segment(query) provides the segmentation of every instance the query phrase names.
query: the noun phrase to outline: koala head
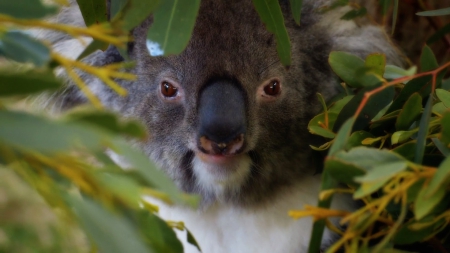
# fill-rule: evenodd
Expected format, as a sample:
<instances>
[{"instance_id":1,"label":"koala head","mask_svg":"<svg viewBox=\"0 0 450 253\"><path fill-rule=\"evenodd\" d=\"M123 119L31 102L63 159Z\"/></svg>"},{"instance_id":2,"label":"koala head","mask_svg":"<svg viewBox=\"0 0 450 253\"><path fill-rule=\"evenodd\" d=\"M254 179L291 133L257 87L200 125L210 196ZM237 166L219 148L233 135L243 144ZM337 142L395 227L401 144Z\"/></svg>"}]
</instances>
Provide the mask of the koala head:
<instances>
[{"instance_id":1,"label":"koala head","mask_svg":"<svg viewBox=\"0 0 450 253\"><path fill-rule=\"evenodd\" d=\"M219 201L242 205L265 202L281 190L302 183L302 179L312 175L316 169L311 157L307 127L308 122L320 108L315 93L320 93L327 98L336 93L337 81L328 64L328 56L332 49L345 49L348 44L342 38L360 35L366 32L354 24L356 31L339 33L332 27L332 16L325 19L315 11L318 1L304 1L300 26L296 24L291 16L288 1L280 1L292 46L292 64L288 68L282 65L277 55L275 38L265 27L253 6L252 1L224 0L203 0L191 39L183 54L164 57L154 57L149 54L146 44L147 31L152 22L152 16L132 31L135 40L128 48L129 57L136 62L135 68L130 71L138 77L136 81L122 81L121 85L128 90L128 96L120 97L96 80L90 82L93 89L106 105L128 117L138 118L148 129L151 137L140 145L144 152L164 170L180 188L187 192L200 194L205 202ZM102 65L122 60L116 49L111 46L107 51L95 54L90 60L97 65ZM385 39L377 39L380 45L375 42L367 47L354 41L353 51L363 54L383 45ZM377 37L375 32L368 35Z\"/></svg>"}]
</instances>

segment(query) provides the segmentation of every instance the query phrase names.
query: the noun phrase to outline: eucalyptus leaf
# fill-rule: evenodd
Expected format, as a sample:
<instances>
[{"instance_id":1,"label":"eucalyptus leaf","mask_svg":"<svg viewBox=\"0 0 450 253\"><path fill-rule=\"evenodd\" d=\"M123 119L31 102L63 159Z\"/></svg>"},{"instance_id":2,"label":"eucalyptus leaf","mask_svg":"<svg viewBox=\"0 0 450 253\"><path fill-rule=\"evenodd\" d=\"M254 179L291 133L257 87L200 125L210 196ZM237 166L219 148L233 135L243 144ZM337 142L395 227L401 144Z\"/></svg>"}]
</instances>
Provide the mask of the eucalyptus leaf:
<instances>
[{"instance_id":1,"label":"eucalyptus leaf","mask_svg":"<svg viewBox=\"0 0 450 253\"><path fill-rule=\"evenodd\" d=\"M446 35L450 33L450 22L442 27L431 36L429 38L426 43L430 45L438 41L443 38L445 38Z\"/></svg>"},{"instance_id":2,"label":"eucalyptus leaf","mask_svg":"<svg viewBox=\"0 0 450 253\"><path fill-rule=\"evenodd\" d=\"M126 122L120 122L118 116L110 112L100 111L91 111L87 110L85 111L77 111L68 115L66 119L70 122L85 123L93 125L111 132L117 134L126 134L126 135L143 139L147 136L145 128L139 122L134 120L130 120Z\"/></svg>"},{"instance_id":3,"label":"eucalyptus leaf","mask_svg":"<svg viewBox=\"0 0 450 253\"><path fill-rule=\"evenodd\" d=\"M445 157L449 157L450 155L450 148L445 146L440 140L436 138L432 138L432 140L436 147Z\"/></svg>"},{"instance_id":4,"label":"eucalyptus leaf","mask_svg":"<svg viewBox=\"0 0 450 253\"><path fill-rule=\"evenodd\" d=\"M405 170L408 166L407 162L405 161L398 161L386 164L385 163L378 165L373 166L364 176L362 176L355 178L355 181L361 183L370 182L374 182L382 180L391 178L391 177L400 172Z\"/></svg>"},{"instance_id":5,"label":"eucalyptus leaf","mask_svg":"<svg viewBox=\"0 0 450 253\"><path fill-rule=\"evenodd\" d=\"M129 0L125 2L122 0L117 2L116 4L112 23L120 22L122 28L128 31L134 28L145 20L152 13L156 10L159 6L161 2L160 0Z\"/></svg>"},{"instance_id":6,"label":"eucalyptus leaf","mask_svg":"<svg viewBox=\"0 0 450 253\"><path fill-rule=\"evenodd\" d=\"M153 14L153 23L147 33L147 48L151 56L164 56L180 54L186 47L190 39L198 12L200 4L200 0L183 1L173 0L164 0L158 7Z\"/></svg>"},{"instance_id":7,"label":"eucalyptus leaf","mask_svg":"<svg viewBox=\"0 0 450 253\"><path fill-rule=\"evenodd\" d=\"M101 41L95 40L93 40L83 51L77 58L77 60L80 60L93 53L98 50L100 50L104 51L108 48L109 44Z\"/></svg>"},{"instance_id":8,"label":"eucalyptus leaf","mask_svg":"<svg viewBox=\"0 0 450 253\"><path fill-rule=\"evenodd\" d=\"M369 171L376 167L382 167L393 163L397 163L406 162L406 159L394 153L384 149L380 150L380 149L365 147L357 147L352 149L347 152L340 152L335 154L336 158L343 160L367 171Z\"/></svg>"},{"instance_id":9,"label":"eucalyptus leaf","mask_svg":"<svg viewBox=\"0 0 450 253\"><path fill-rule=\"evenodd\" d=\"M254 6L260 17L262 21L266 26L267 30L275 35L277 46L277 51L281 61L284 66L289 66L291 63L291 45L288 33L284 23L284 18L278 0L253 0Z\"/></svg>"},{"instance_id":10,"label":"eucalyptus leaf","mask_svg":"<svg viewBox=\"0 0 450 253\"><path fill-rule=\"evenodd\" d=\"M356 185L354 178L365 174L365 170L355 166L343 160L336 158L331 158L326 160L324 170L327 170L330 175L336 180L341 183L349 184L352 185Z\"/></svg>"},{"instance_id":11,"label":"eucalyptus leaf","mask_svg":"<svg viewBox=\"0 0 450 253\"><path fill-rule=\"evenodd\" d=\"M322 136L326 138L333 138L335 137L335 133L331 130L335 121L337 117L337 113L333 113L329 112L328 115L328 122L329 124L327 129L325 126L325 114L323 113L316 116L310 121L308 125L308 129L310 133Z\"/></svg>"},{"instance_id":12,"label":"eucalyptus leaf","mask_svg":"<svg viewBox=\"0 0 450 253\"><path fill-rule=\"evenodd\" d=\"M416 66L412 66L412 67L406 70L396 66L392 65L386 65L385 68L385 72L383 76L384 78L389 79L394 79L403 77L407 76L411 76L417 73L417 68Z\"/></svg>"},{"instance_id":13,"label":"eucalyptus leaf","mask_svg":"<svg viewBox=\"0 0 450 253\"><path fill-rule=\"evenodd\" d=\"M423 48L420 60L421 70L422 72L429 71L433 70L439 67L439 65L435 56L431 48L427 45L426 44Z\"/></svg>"},{"instance_id":14,"label":"eucalyptus leaf","mask_svg":"<svg viewBox=\"0 0 450 253\"><path fill-rule=\"evenodd\" d=\"M294 19L298 26L299 25L300 25L301 16L301 12L303 3L303 0L290 0L290 3L292 15Z\"/></svg>"},{"instance_id":15,"label":"eucalyptus leaf","mask_svg":"<svg viewBox=\"0 0 450 253\"><path fill-rule=\"evenodd\" d=\"M360 58L356 56L346 52L335 51L330 53L329 59L329 63L335 73L345 82L349 85L356 88L367 87L372 86L380 82L379 80L371 75L367 76L365 74L365 62ZM368 80L364 79L367 78Z\"/></svg>"},{"instance_id":16,"label":"eucalyptus leaf","mask_svg":"<svg viewBox=\"0 0 450 253\"><path fill-rule=\"evenodd\" d=\"M450 6L449 8L445 8L434 10L420 12L416 13L417 15L422 16L439 16L450 15Z\"/></svg>"},{"instance_id":17,"label":"eucalyptus leaf","mask_svg":"<svg viewBox=\"0 0 450 253\"><path fill-rule=\"evenodd\" d=\"M89 26L95 24L99 24L107 21L108 20L108 16L106 4L106 1L102 0L76 0L80 9L81 12L86 25L87 26Z\"/></svg>"},{"instance_id":18,"label":"eucalyptus leaf","mask_svg":"<svg viewBox=\"0 0 450 253\"><path fill-rule=\"evenodd\" d=\"M422 98L418 93L414 93L406 102L403 107L398 117L395 125L397 131L402 130L408 130L413 122L419 117L422 112Z\"/></svg>"},{"instance_id":19,"label":"eucalyptus leaf","mask_svg":"<svg viewBox=\"0 0 450 253\"><path fill-rule=\"evenodd\" d=\"M426 192L426 196L424 197L431 197L431 195L436 194L439 188L443 188L445 189L449 186L450 182L450 157L447 157L441 164L432 178L428 186L428 190Z\"/></svg>"},{"instance_id":20,"label":"eucalyptus leaf","mask_svg":"<svg viewBox=\"0 0 450 253\"><path fill-rule=\"evenodd\" d=\"M450 92L442 89L436 89L436 94L440 101L448 108L450 108Z\"/></svg>"},{"instance_id":21,"label":"eucalyptus leaf","mask_svg":"<svg viewBox=\"0 0 450 253\"><path fill-rule=\"evenodd\" d=\"M412 220L402 225L398 231L397 230L396 234L393 239L393 242L400 245L411 244L415 242L422 241L427 238L434 232L436 228L440 227L444 223L444 219L440 219L435 223L431 224L431 225L419 230L415 229L411 229L414 225L424 223L420 221L416 221Z\"/></svg>"},{"instance_id":22,"label":"eucalyptus leaf","mask_svg":"<svg viewBox=\"0 0 450 253\"><path fill-rule=\"evenodd\" d=\"M83 200L72 196L68 195L67 200L70 204L76 216L86 232L101 252L116 253L130 252L137 253L146 253L155 252L146 247L139 239L140 238L134 227L127 220L112 213L93 201L87 198Z\"/></svg>"},{"instance_id":23,"label":"eucalyptus leaf","mask_svg":"<svg viewBox=\"0 0 450 253\"><path fill-rule=\"evenodd\" d=\"M445 196L446 192L446 188L437 188L433 195L429 195L429 187L423 187L419 193L414 204L414 208L415 220L419 220L423 218L432 212L435 207L442 201Z\"/></svg>"},{"instance_id":24,"label":"eucalyptus leaf","mask_svg":"<svg viewBox=\"0 0 450 253\"><path fill-rule=\"evenodd\" d=\"M198 197L192 196L186 197L180 192L175 184L164 172L157 168L157 166L146 156L141 152L131 147L122 141L118 140L115 140L112 149L117 155L120 155L123 160L133 169L151 186L165 193L174 201L178 203L188 204L193 207L197 206L199 201Z\"/></svg>"},{"instance_id":25,"label":"eucalyptus leaf","mask_svg":"<svg viewBox=\"0 0 450 253\"><path fill-rule=\"evenodd\" d=\"M356 18L359 17L365 16L367 13L367 9L364 7L359 7L361 8L354 9L349 11L340 18L343 20L351 20Z\"/></svg>"},{"instance_id":26,"label":"eucalyptus leaf","mask_svg":"<svg viewBox=\"0 0 450 253\"><path fill-rule=\"evenodd\" d=\"M331 156L335 155L338 151L342 150L346 146L352 130L355 119L352 117L345 122L339 130L339 131L336 137L332 146L330 147L329 154Z\"/></svg>"},{"instance_id":27,"label":"eucalyptus leaf","mask_svg":"<svg viewBox=\"0 0 450 253\"><path fill-rule=\"evenodd\" d=\"M73 123L68 124L66 123L54 121L22 112L17 112L0 110L0 142L10 145L16 148L49 154L50 153L60 153L69 151L76 147L82 147L93 151L103 149L105 143L107 143L112 137L97 129Z\"/></svg>"},{"instance_id":28,"label":"eucalyptus leaf","mask_svg":"<svg viewBox=\"0 0 450 253\"><path fill-rule=\"evenodd\" d=\"M55 14L58 9L54 6L43 5L41 0L0 0L0 14L8 15L20 19L37 19L42 18L51 14Z\"/></svg>"},{"instance_id":29,"label":"eucalyptus leaf","mask_svg":"<svg viewBox=\"0 0 450 253\"><path fill-rule=\"evenodd\" d=\"M48 63L50 59L50 51L48 47L41 42L20 31L9 31L4 34L0 36L0 55L12 60L22 63L32 63L38 67L41 67Z\"/></svg>"},{"instance_id":30,"label":"eucalyptus leaf","mask_svg":"<svg viewBox=\"0 0 450 253\"><path fill-rule=\"evenodd\" d=\"M444 145L448 148L450 148L450 112L444 114L441 120L442 130L441 129L440 139Z\"/></svg>"},{"instance_id":31,"label":"eucalyptus leaf","mask_svg":"<svg viewBox=\"0 0 450 253\"><path fill-rule=\"evenodd\" d=\"M415 157L414 162L419 164L422 162L424 154L425 149L426 139L428 135L429 123L431 115L431 106L433 102L433 96L429 96L428 100L425 107L424 111L420 120L419 126L419 130L417 140L417 144L415 152Z\"/></svg>"},{"instance_id":32,"label":"eucalyptus leaf","mask_svg":"<svg viewBox=\"0 0 450 253\"><path fill-rule=\"evenodd\" d=\"M176 236L176 234L172 228L168 226L166 222L157 216L146 211L142 211L137 214L136 218L139 225L140 230L146 241L148 241L148 246L153 249L154 252L167 253L183 253L183 246Z\"/></svg>"},{"instance_id":33,"label":"eucalyptus leaf","mask_svg":"<svg viewBox=\"0 0 450 253\"><path fill-rule=\"evenodd\" d=\"M391 102L394 96L395 92L394 87L387 87L381 91L376 93L371 96L364 107L359 115L358 114L354 125L353 130L354 131L362 130L368 126L370 122L378 113L381 110ZM339 114L334 125L334 131L348 118L353 116L361 103L364 97L365 93L375 88L376 87L366 88L359 91L355 97L347 103Z\"/></svg>"},{"instance_id":34,"label":"eucalyptus leaf","mask_svg":"<svg viewBox=\"0 0 450 253\"><path fill-rule=\"evenodd\" d=\"M47 70L31 70L23 72L19 72L11 70L7 72L5 68L4 70L0 71L0 97L8 96L21 95L27 95L48 90L54 90L59 88L62 86L62 82L58 79L55 76L51 71Z\"/></svg>"}]
</instances>

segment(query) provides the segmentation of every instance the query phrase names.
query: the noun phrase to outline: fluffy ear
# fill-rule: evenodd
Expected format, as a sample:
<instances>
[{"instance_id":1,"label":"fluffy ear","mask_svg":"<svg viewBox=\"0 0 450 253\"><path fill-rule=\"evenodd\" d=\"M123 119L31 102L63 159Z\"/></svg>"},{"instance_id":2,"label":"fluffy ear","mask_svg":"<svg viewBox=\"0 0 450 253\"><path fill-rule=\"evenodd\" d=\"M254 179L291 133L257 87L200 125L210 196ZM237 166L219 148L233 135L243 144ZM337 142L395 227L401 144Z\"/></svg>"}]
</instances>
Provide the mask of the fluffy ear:
<instances>
[{"instance_id":1,"label":"fluffy ear","mask_svg":"<svg viewBox=\"0 0 450 253\"><path fill-rule=\"evenodd\" d=\"M385 54L389 64L400 66L406 65L406 58L397 48L386 33L383 27L374 24L366 18L359 18L352 20L342 20L341 17L352 9L347 6L326 12L322 16L318 24L319 29L325 29L332 39L332 50L337 51L344 51L356 54L363 58L365 58L368 54L377 52Z\"/></svg>"}]
</instances>

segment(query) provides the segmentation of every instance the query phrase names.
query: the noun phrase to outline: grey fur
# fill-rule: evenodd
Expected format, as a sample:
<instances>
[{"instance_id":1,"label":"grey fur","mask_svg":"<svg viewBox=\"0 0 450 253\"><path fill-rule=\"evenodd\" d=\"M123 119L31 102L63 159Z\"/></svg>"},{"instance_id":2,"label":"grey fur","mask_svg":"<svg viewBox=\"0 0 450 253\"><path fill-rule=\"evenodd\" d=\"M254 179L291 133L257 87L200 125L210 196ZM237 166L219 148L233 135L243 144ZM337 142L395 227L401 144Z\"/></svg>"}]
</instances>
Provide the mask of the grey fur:
<instances>
[{"instance_id":1,"label":"grey fur","mask_svg":"<svg viewBox=\"0 0 450 253\"><path fill-rule=\"evenodd\" d=\"M292 65L286 69L278 60L275 37L266 30L250 0L203 0L192 37L185 51L181 55L164 57L151 57L148 53L145 41L148 28L152 22L151 16L133 31L135 41L129 48L130 59L137 61L136 67L129 71L139 76L136 82L119 81L129 92L128 97L121 97L95 79L87 76L88 82L104 104L127 117L139 118L149 130L151 137L147 142L140 144L144 152L162 168L183 191L202 194L206 203L218 201L235 205L256 205L265 203L293 185L301 183L302 178L311 176L316 169L309 146L311 138L307 130L308 121L320 108L316 95L318 91L328 99L336 93L337 81L328 64L328 55L333 50L342 50L355 53L363 57L372 52L385 52L390 62L401 64L398 54L381 28L361 21L344 21L339 19L345 8L319 15L315 9L328 1L304 0L301 25L296 24L291 16L288 1L281 1L287 29L292 43ZM238 190L228 189L220 196L201 186L192 170L193 153L188 143L196 140L198 92L208 79L222 76L231 76L240 82L248 98L247 114L246 149L253 163L250 175ZM283 86L282 94L276 101L264 103L257 101L256 91L263 81L275 77L279 78ZM169 103L160 98L158 91L159 84L165 77L175 80L183 87L184 99L181 103ZM116 49L111 46L107 51L96 53L88 59L94 65L103 65L122 60ZM61 107L70 107L86 100L75 88L69 88L63 97ZM51 38L52 42L67 39L60 37Z\"/></svg>"}]
</instances>

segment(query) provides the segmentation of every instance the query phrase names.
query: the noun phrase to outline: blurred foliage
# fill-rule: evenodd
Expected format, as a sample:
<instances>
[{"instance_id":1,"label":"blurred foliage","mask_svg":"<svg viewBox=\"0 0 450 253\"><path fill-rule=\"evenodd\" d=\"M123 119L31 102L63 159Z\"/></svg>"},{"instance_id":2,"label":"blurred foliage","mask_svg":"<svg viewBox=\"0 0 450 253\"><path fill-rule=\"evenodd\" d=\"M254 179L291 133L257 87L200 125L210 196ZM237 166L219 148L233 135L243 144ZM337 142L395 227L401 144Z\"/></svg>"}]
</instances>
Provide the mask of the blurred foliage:
<instances>
[{"instance_id":1,"label":"blurred foliage","mask_svg":"<svg viewBox=\"0 0 450 253\"><path fill-rule=\"evenodd\" d=\"M124 48L129 39L128 31L144 19L150 12L139 9L149 1L139 0L114 2L119 7L112 22L107 21L106 1L78 0L87 28L47 22L44 18L57 12L58 5L34 1L18 1L0 0L0 33L0 129L0 252L183 252L183 248L173 229L185 230L183 223L176 221L163 221L157 215L158 207L141 199L144 194L166 202L194 206L198 204L198 198L181 193L170 179L153 164L144 154L132 147L129 140L144 141L148 136L142 125L134 121L124 121L114 114L103 110L99 101L89 90L87 85L80 77L80 71L96 76L122 96L127 92L116 83L116 79L134 80L134 76L121 71L126 64L119 64L97 67L58 54L43 40L34 39L26 29L48 29L62 32L81 40L86 35L95 40L79 58L110 44ZM24 99L29 95L62 88L63 81L54 74L61 67L89 99L95 108L83 107L59 116L32 111ZM120 162L112 160L104 151L120 156ZM34 192L25 184L32 185Z\"/></svg>"},{"instance_id":2,"label":"blurred foliage","mask_svg":"<svg viewBox=\"0 0 450 253\"><path fill-rule=\"evenodd\" d=\"M308 126L309 132L324 137L324 143L319 147L312 146L313 150L328 151L323 172L322 190L318 207L307 206L304 210L291 211L290 215L295 218L313 216L315 221L309 252L317 252L320 246L323 230L325 226L343 236L326 252L336 252L340 250L347 252L447 252L450 247L450 109L450 79L445 79L450 62L439 63L430 47L425 44L419 59L419 74L416 67L407 70L388 65L383 55L374 53L365 59L343 52L332 52L329 57L330 66L342 81L342 92L326 105L319 93L319 98L324 105L323 112L312 119ZM333 194L352 194L354 198L365 204L353 213L336 210L329 210ZM395 26L398 1L379 1L384 10L393 5L393 28ZM448 8L421 12L416 15L427 16L448 15ZM340 223L346 228L341 232L328 218L341 216ZM431 38L438 36L445 39L446 34L440 28Z\"/></svg>"},{"instance_id":3,"label":"blurred foliage","mask_svg":"<svg viewBox=\"0 0 450 253\"><path fill-rule=\"evenodd\" d=\"M151 55L168 55L182 52L190 37L201 0L184 3L166 0L112 0L109 11L104 0L77 0L87 27L77 27L45 21L48 16L57 13L60 4L68 4L63 0L46 1L34 0L0 0L0 252L182 252L183 248L173 229L186 230L181 222L161 220L157 214L158 207L143 200L141 195L149 195L167 202L195 206L199 199L184 194L144 155L129 144L129 140L143 141L147 135L139 123L120 119L117 115L104 111L100 102L80 77L80 71L96 76L119 94L126 96L126 91L116 83L116 79L134 80L134 76L121 71L128 63L98 67L83 63L80 59L111 44L123 50L129 40L129 31L150 14L154 14L155 20L148 33L148 48ZM309 207L289 213L294 219L312 215L315 221L309 252L318 252L325 225L343 236L327 252L335 252L342 248L347 252L399 252L424 248L431 252L443 252L450 247L450 82L446 75L450 62L437 59L430 47L424 46L417 66L406 69L388 65L384 56L376 53L362 59L344 52L330 53L329 64L342 81L342 93L327 103L319 93L317 98L323 103L323 112L312 119L308 127L309 132L324 137L324 145L312 149L328 152L323 173L322 190L318 207ZM58 117L32 111L26 106L19 106L27 96L63 88L62 82L54 73L61 68L87 96L94 108L81 108ZM290 44L278 1L266 0L253 0L256 10L269 31L274 33L282 64L290 65ZM92 37L93 41L76 60L57 54L45 41L34 38L26 31L31 28L48 29L65 33L75 38ZM327 209L335 193L351 195L365 204L353 213ZM320 10L325 12L340 6L350 5L355 7L341 18L352 19L368 15L368 9L347 0L338 0ZM392 20L392 27L398 27L399 0L379 0L380 10ZM448 40L449 24L441 22L428 40L428 44ZM448 14L448 8L433 10L422 8L421 15L427 18ZM300 23L301 0L290 0L295 22ZM346 229L341 231L327 219L338 215ZM105 152L118 154L123 162L113 161ZM189 231L187 241L196 244Z\"/></svg>"}]
</instances>

